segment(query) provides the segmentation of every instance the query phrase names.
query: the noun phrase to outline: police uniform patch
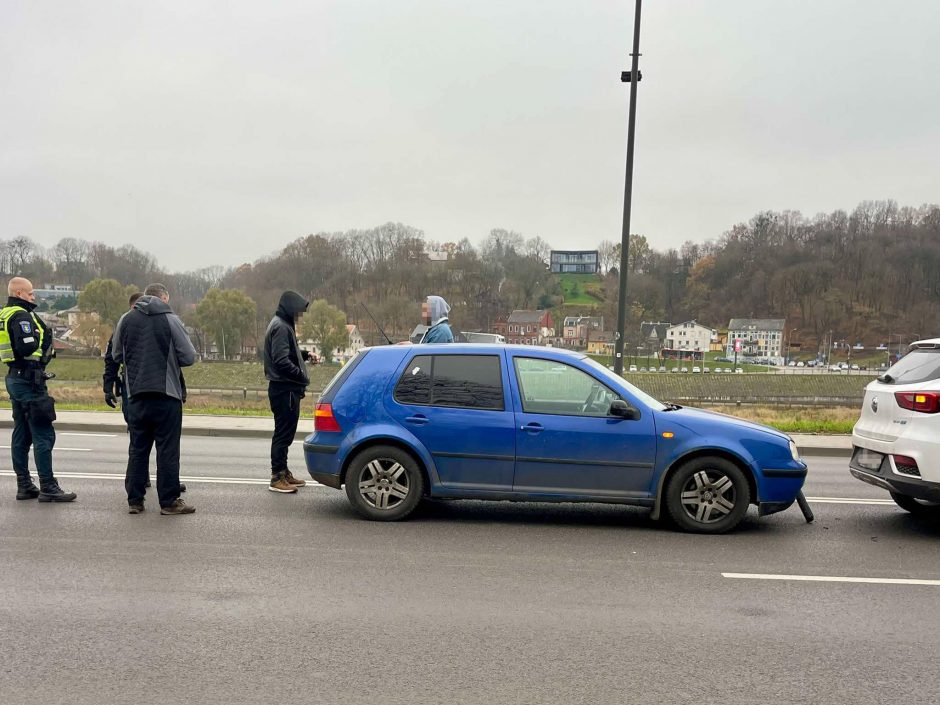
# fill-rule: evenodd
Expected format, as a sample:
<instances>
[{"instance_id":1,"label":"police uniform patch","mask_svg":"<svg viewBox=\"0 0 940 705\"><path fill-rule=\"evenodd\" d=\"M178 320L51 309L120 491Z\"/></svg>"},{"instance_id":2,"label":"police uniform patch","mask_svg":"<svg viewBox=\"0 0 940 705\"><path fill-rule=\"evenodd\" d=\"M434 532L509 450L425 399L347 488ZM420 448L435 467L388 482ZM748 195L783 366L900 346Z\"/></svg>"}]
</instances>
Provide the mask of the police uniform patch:
<instances>
[{"instance_id":1,"label":"police uniform patch","mask_svg":"<svg viewBox=\"0 0 940 705\"><path fill-rule=\"evenodd\" d=\"M28 334L32 332L31 326L30 322L26 321L21 321L20 324L22 331L26 334Z\"/></svg>"}]
</instances>

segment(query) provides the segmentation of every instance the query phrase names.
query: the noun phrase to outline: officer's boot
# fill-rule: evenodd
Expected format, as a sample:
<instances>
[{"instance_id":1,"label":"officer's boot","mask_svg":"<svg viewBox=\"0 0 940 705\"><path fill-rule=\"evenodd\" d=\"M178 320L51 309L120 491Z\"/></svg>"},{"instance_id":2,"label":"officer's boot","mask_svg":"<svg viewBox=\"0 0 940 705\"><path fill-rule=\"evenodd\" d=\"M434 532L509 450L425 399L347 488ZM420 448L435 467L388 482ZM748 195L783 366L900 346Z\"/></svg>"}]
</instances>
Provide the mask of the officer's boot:
<instances>
[{"instance_id":1,"label":"officer's boot","mask_svg":"<svg viewBox=\"0 0 940 705\"><path fill-rule=\"evenodd\" d=\"M16 500L24 500L35 499L39 496L40 492L39 488L34 484L31 477L27 474L25 477L17 475L17 491Z\"/></svg>"},{"instance_id":2,"label":"officer's boot","mask_svg":"<svg viewBox=\"0 0 940 705\"><path fill-rule=\"evenodd\" d=\"M70 502L76 499L77 494L70 492L66 492L61 489L55 479L42 481L38 498L38 502Z\"/></svg>"}]
</instances>

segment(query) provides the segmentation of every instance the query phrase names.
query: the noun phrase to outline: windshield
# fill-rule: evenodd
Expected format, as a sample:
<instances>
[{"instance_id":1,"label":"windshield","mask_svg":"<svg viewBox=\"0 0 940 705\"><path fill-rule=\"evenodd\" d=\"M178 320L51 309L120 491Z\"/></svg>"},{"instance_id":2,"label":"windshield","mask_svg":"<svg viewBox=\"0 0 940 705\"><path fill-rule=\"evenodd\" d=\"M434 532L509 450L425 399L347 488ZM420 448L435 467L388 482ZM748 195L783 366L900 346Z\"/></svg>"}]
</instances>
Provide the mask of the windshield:
<instances>
[{"instance_id":1,"label":"windshield","mask_svg":"<svg viewBox=\"0 0 940 705\"><path fill-rule=\"evenodd\" d=\"M666 405L623 379L615 375L602 365L591 358L585 357L584 362L609 381L612 380L625 386L636 399L651 408L661 410L666 410Z\"/></svg>"},{"instance_id":2,"label":"windshield","mask_svg":"<svg viewBox=\"0 0 940 705\"><path fill-rule=\"evenodd\" d=\"M915 349L902 358L878 379L882 382L892 384L913 384L940 379L940 350L934 349Z\"/></svg>"}]
</instances>

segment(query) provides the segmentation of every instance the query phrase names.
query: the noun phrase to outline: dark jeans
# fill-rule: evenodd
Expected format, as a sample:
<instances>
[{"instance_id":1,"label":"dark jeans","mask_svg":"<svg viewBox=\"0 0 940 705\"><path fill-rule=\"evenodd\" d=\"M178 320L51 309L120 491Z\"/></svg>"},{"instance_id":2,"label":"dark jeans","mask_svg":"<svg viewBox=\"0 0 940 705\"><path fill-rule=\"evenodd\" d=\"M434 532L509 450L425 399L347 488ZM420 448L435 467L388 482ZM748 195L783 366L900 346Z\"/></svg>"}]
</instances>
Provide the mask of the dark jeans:
<instances>
[{"instance_id":1,"label":"dark jeans","mask_svg":"<svg viewBox=\"0 0 940 705\"><path fill-rule=\"evenodd\" d=\"M6 387L11 399L14 426L12 434L11 453L13 468L18 478L25 479L29 477L29 449L32 444L34 458L40 482L46 482L54 479L52 465L52 452L55 442L55 432L51 422L33 420L27 412L29 402L45 397L47 393L45 386L37 387L32 381L9 374L6 378Z\"/></svg>"},{"instance_id":2,"label":"dark jeans","mask_svg":"<svg viewBox=\"0 0 940 705\"><path fill-rule=\"evenodd\" d=\"M275 428L271 446L271 466L272 474L288 470L288 453L290 446L294 440L300 415L300 402L304 395L304 388L294 385L274 382L270 382L268 393L271 409L273 413L275 422Z\"/></svg>"},{"instance_id":3,"label":"dark jeans","mask_svg":"<svg viewBox=\"0 0 940 705\"><path fill-rule=\"evenodd\" d=\"M149 461L151 450L155 443L157 452L157 476L156 487L161 507L169 507L179 496L180 443L182 420L182 403L177 399L161 394L140 394L131 398L127 406L130 439L129 444L129 456L126 483L128 502L132 504L143 502L149 473Z\"/></svg>"}]
</instances>

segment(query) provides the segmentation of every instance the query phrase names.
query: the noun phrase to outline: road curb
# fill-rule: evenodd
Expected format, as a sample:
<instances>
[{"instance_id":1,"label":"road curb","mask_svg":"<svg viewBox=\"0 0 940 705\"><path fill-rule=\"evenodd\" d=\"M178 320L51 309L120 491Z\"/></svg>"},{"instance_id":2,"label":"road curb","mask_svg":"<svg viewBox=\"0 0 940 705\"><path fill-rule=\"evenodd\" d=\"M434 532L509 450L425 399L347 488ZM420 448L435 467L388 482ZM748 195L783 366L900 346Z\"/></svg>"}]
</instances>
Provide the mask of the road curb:
<instances>
[{"instance_id":1,"label":"road curb","mask_svg":"<svg viewBox=\"0 0 940 705\"><path fill-rule=\"evenodd\" d=\"M183 426L182 436L209 437L271 438L274 430L258 429L227 429L196 427L187 427ZM103 433L112 433L119 434L126 431L125 425L95 424L75 422L57 422L53 424L57 431L68 432ZM6 420L0 420L0 429L13 429L13 423ZM298 431L295 435L295 439L302 440L309 434L304 431Z\"/></svg>"}]
</instances>

